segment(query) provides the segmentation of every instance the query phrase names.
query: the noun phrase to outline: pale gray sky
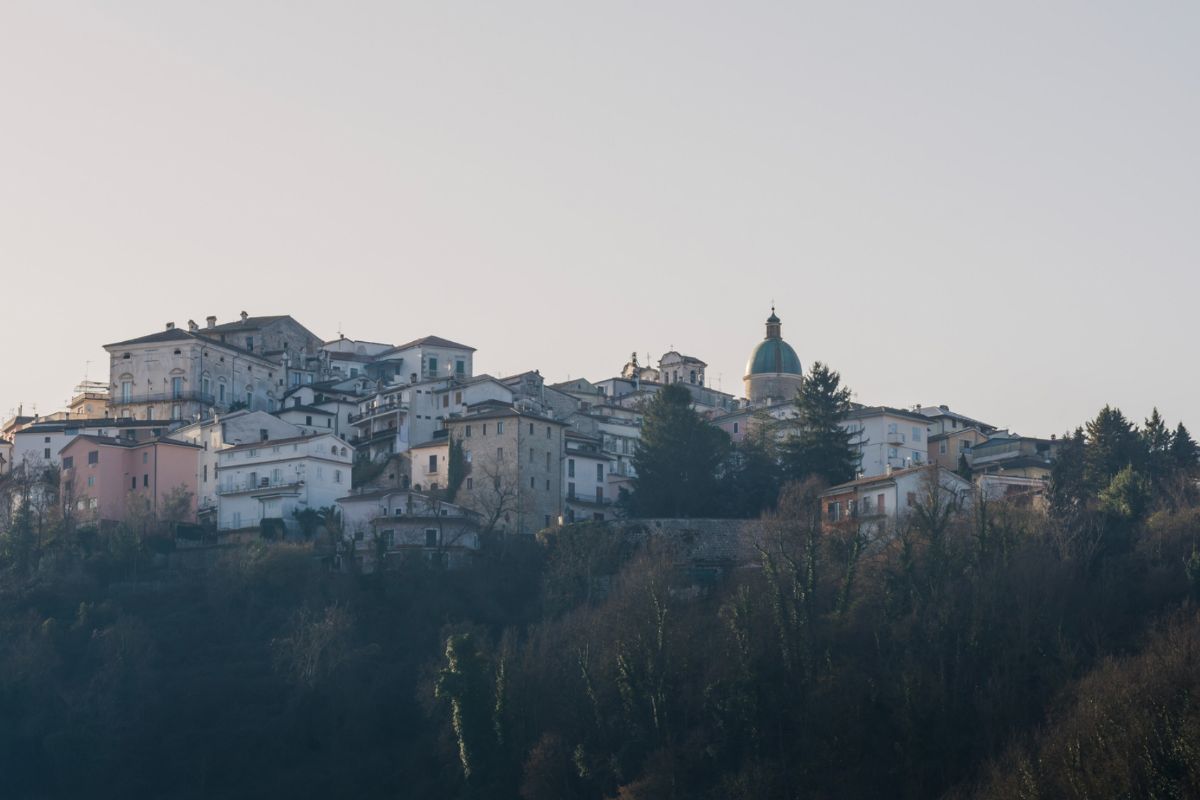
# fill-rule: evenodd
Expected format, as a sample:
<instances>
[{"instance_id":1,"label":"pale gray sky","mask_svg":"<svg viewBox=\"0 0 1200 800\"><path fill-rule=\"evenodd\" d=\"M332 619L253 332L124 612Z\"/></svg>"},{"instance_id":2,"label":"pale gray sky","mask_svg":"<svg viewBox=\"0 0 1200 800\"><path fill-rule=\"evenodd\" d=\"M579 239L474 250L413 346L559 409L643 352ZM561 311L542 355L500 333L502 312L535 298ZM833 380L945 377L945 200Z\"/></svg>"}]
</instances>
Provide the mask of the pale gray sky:
<instances>
[{"instance_id":1,"label":"pale gray sky","mask_svg":"<svg viewBox=\"0 0 1200 800\"><path fill-rule=\"evenodd\" d=\"M107 376L104 344L206 316L291 313L320 335L402 341L432 332L477 346L477 370L501 374L536 367L551 380L612 375L634 349L659 355L670 345L708 361L711 381L735 392L773 297L801 360L832 363L865 403L939 403L1030 435L1062 432L1112 402L1140 420L1153 405L1200 428L1200 379L1189 352L1198 290L1200 7L1193 3L823 3L662 3L77 2L1 0L0 13L0 413L18 405L58 408L91 359L91 377Z\"/></svg>"}]
</instances>

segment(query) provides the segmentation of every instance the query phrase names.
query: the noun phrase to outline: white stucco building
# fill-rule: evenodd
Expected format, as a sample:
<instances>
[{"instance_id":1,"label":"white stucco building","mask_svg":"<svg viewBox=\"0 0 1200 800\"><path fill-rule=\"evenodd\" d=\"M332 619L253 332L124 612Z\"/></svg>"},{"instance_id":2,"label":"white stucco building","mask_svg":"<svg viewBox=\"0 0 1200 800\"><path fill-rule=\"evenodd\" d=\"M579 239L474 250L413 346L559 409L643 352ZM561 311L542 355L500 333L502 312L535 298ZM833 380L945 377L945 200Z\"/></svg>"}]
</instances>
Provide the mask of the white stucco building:
<instances>
[{"instance_id":1,"label":"white stucco building","mask_svg":"<svg viewBox=\"0 0 1200 800\"><path fill-rule=\"evenodd\" d=\"M244 410L221 415L181 427L171 432L168 438L199 446L196 481L198 518L202 522L216 524L219 504L218 481L219 451L227 447L285 439L293 439L302 435L302 431L297 427L265 412Z\"/></svg>"},{"instance_id":2,"label":"white stucco building","mask_svg":"<svg viewBox=\"0 0 1200 800\"><path fill-rule=\"evenodd\" d=\"M228 447L218 452L218 530L233 531L259 527L263 520L278 520L290 534L298 529L293 513L309 509L315 510L335 505L338 498L345 496L351 485L352 449L345 441L331 434L256 442Z\"/></svg>"}]
</instances>

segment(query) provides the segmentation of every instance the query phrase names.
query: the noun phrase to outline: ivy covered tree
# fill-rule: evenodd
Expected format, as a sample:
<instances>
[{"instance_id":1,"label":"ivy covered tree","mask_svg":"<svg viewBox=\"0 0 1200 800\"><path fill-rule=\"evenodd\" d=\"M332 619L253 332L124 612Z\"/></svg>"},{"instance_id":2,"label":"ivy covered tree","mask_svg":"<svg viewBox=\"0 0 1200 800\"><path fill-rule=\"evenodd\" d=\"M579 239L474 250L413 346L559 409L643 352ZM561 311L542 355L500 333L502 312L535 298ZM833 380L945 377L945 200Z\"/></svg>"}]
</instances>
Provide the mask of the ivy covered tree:
<instances>
[{"instance_id":1,"label":"ivy covered tree","mask_svg":"<svg viewBox=\"0 0 1200 800\"><path fill-rule=\"evenodd\" d=\"M797 395L796 404L798 431L784 444L782 460L784 474L788 479L801 480L810 477L818 477L832 485L852 480L857 470L859 461L855 446L855 434L847 430L843 424L852 407L850 389L841 385L840 374L821 362L815 362Z\"/></svg>"},{"instance_id":2,"label":"ivy covered tree","mask_svg":"<svg viewBox=\"0 0 1200 800\"><path fill-rule=\"evenodd\" d=\"M683 386L672 384L663 388L646 406L641 440L632 461L636 472L631 494L624 497L625 508L632 516L649 517L655 516L694 517L710 515L719 510L721 472L730 448L729 437L725 432L707 423L691 408L691 395Z\"/></svg>"}]
</instances>

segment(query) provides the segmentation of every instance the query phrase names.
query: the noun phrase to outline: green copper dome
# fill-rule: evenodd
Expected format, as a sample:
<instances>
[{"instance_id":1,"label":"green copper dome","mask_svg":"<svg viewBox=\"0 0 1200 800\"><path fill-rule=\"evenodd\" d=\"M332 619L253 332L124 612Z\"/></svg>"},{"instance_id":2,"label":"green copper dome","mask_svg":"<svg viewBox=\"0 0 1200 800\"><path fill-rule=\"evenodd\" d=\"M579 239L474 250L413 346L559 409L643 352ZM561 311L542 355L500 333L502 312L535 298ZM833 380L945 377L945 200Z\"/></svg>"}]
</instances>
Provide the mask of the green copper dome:
<instances>
[{"instance_id":1,"label":"green copper dome","mask_svg":"<svg viewBox=\"0 0 1200 800\"><path fill-rule=\"evenodd\" d=\"M747 363L746 375L773 373L780 373L802 375L802 370L800 360L792 347L780 338L766 338L753 351Z\"/></svg>"},{"instance_id":2,"label":"green copper dome","mask_svg":"<svg viewBox=\"0 0 1200 800\"><path fill-rule=\"evenodd\" d=\"M796 352L781 337L782 324L772 305L771 313L766 322L766 336L753 351L747 363L746 376L774 374L802 375L802 368Z\"/></svg>"}]
</instances>

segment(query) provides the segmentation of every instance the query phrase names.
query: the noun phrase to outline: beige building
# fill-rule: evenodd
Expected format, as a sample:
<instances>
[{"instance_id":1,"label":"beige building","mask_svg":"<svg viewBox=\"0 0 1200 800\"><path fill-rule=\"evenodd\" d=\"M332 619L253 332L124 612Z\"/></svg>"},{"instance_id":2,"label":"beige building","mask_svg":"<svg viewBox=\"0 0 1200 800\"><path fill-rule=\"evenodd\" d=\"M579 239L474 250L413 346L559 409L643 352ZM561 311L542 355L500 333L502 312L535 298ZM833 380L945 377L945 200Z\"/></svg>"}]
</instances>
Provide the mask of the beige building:
<instances>
[{"instance_id":1,"label":"beige building","mask_svg":"<svg viewBox=\"0 0 1200 800\"><path fill-rule=\"evenodd\" d=\"M562 466L565 423L548 417L497 403L488 403L463 416L445 420L449 436L462 443L466 475L454 501L481 516L481 529L530 534L558 524L563 513Z\"/></svg>"},{"instance_id":2,"label":"beige building","mask_svg":"<svg viewBox=\"0 0 1200 800\"><path fill-rule=\"evenodd\" d=\"M182 330L168 322L165 331L103 346L110 356L110 404L112 417L156 420L194 420L236 407L270 411L276 408L286 387L285 366L264 356L229 343L220 343L193 331Z\"/></svg>"}]
</instances>

